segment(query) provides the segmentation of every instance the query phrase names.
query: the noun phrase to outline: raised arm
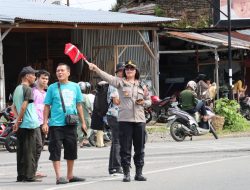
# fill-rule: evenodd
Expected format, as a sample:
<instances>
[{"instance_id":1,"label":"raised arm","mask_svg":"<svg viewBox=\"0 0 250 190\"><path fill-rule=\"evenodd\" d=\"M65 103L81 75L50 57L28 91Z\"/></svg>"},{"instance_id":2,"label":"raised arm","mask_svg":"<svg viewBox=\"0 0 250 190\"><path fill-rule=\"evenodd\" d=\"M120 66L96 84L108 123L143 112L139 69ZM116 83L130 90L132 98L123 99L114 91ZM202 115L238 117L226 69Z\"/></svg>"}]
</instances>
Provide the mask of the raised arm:
<instances>
[{"instance_id":1,"label":"raised arm","mask_svg":"<svg viewBox=\"0 0 250 190\"><path fill-rule=\"evenodd\" d=\"M119 78L111 75L103 71L94 64L93 63L89 63L89 69L97 73L97 75L101 77L103 80L107 82L111 85L117 88L119 88L120 87L122 83L122 79Z\"/></svg>"}]
</instances>

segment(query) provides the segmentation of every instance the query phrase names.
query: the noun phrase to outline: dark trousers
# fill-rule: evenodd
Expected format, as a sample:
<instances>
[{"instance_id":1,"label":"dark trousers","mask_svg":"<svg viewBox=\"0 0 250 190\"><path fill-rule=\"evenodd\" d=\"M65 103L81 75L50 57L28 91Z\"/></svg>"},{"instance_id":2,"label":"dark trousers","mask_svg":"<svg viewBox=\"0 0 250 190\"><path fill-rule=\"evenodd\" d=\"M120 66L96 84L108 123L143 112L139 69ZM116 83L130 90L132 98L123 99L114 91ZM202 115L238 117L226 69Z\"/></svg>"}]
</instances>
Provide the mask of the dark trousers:
<instances>
[{"instance_id":1,"label":"dark trousers","mask_svg":"<svg viewBox=\"0 0 250 190\"><path fill-rule=\"evenodd\" d=\"M144 158L145 138L145 125L147 124L140 122L141 123L131 122L119 122L119 134L120 144L121 148L120 149L121 163L122 167L127 167L131 165L131 154L132 144L133 142L134 150L134 162L135 166L140 167L144 166Z\"/></svg>"},{"instance_id":2,"label":"dark trousers","mask_svg":"<svg viewBox=\"0 0 250 190\"><path fill-rule=\"evenodd\" d=\"M119 135L119 124L116 117L110 116L108 114L107 118L108 124L111 128L112 132L112 141L110 150L109 165L109 171L113 170L114 169L119 169L121 166L120 150Z\"/></svg>"},{"instance_id":3,"label":"dark trousers","mask_svg":"<svg viewBox=\"0 0 250 190\"><path fill-rule=\"evenodd\" d=\"M17 169L18 179L31 179L35 177L36 167L36 157L35 159L36 151L36 134L34 129L29 129L19 128L18 132L17 133Z\"/></svg>"},{"instance_id":4,"label":"dark trousers","mask_svg":"<svg viewBox=\"0 0 250 190\"><path fill-rule=\"evenodd\" d=\"M36 169L37 171L38 166L38 162L40 158L41 153L43 149L43 143L42 136L41 127L35 129L36 141L36 152L35 156L36 166L35 165Z\"/></svg>"}]
</instances>

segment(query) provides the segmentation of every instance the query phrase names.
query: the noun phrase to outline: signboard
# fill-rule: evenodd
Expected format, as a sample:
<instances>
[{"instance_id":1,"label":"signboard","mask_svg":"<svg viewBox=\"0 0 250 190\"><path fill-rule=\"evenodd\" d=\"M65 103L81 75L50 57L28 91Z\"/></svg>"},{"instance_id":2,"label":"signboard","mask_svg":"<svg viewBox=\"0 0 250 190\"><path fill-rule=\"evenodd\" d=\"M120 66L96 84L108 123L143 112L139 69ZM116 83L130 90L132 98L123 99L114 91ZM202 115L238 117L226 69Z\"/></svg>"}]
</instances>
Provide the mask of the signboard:
<instances>
[{"instance_id":1,"label":"signboard","mask_svg":"<svg viewBox=\"0 0 250 190\"><path fill-rule=\"evenodd\" d=\"M230 11L231 9L231 21L232 27L243 27L250 26L250 0L231 0ZM228 17L224 15L228 15L228 0L214 0L213 3L216 8L214 8L214 25L219 27L221 26L226 27L228 24L227 19L229 18Z\"/></svg>"}]
</instances>

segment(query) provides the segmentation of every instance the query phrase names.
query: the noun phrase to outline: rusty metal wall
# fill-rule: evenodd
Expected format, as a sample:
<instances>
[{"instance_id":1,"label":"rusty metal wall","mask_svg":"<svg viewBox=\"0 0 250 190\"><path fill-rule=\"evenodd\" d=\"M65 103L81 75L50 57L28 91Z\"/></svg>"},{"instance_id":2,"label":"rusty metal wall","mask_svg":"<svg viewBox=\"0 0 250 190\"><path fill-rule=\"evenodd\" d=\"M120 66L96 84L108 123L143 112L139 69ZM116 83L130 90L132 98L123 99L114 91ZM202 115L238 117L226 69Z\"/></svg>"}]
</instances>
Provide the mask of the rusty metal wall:
<instances>
[{"instance_id":1,"label":"rusty metal wall","mask_svg":"<svg viewBox=\"0 0 250 190\"><path fill-rule=\"evenodd\" d=\"M74 30L72 33L72 42L80 47L82 52L87 56L90 61L91 61L97 50L95 48L99 46L127 45L144 45L140 37L136 31L128 30ZM152 59L148 54L143 47L128 47L122 55L119 60L119 62L124 62L127 60L131 59L136 61L142 77L140 78L143 79L152 80L154 74L152 67L154 67ZM111 46L106 48L102 48L94 61L100 68L111 74L114 74L114 50ZM147 42L149 42L149 35L148 31L143 31L142 33ZM98 81L98 78L93 81L92 79L97 77L90 74L88 79L94 83ZM119 48L119 54L122 50L122 48Z\"/></svg>"}]
</instances>

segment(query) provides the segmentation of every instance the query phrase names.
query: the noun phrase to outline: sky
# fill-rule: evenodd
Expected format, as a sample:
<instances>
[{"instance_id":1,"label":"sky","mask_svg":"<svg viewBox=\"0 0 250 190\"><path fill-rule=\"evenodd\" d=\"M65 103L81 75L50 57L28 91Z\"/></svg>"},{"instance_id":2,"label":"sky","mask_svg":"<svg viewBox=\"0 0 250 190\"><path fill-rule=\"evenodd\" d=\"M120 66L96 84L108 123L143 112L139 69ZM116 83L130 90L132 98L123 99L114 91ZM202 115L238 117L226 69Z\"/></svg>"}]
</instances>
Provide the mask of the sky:
<instances>
[{"instance_id":1,"label":"sky","mask_svg":"<svg viewBox=\"0 0 250 190\"><path fill-rule=\"evenodd\" d=\"M102 10L106 11L111 10L112 6L116 4L116 0L69 0L70 2L70 6L73 7L80 7L85 9L96 10ZM64 1L62 2L66 4L66 0L62 0Z\"/></svg>"}]
</instances>

